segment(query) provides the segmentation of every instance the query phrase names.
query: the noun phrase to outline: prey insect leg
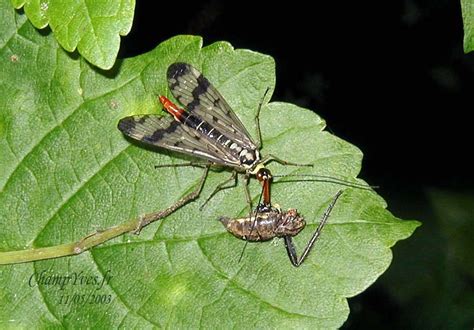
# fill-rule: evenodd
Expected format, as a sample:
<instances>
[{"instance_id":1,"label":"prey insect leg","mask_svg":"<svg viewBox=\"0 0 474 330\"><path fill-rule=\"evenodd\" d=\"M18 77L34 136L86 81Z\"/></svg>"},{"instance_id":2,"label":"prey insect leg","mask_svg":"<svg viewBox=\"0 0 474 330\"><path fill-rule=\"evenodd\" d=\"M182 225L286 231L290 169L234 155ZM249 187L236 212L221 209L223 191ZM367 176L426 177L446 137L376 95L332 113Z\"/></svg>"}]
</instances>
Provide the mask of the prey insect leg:
<instances>
[{"instance_id":1,"label":"prey insect leg","mask_svg":"<svg viewBox=\"0 0 474 330\"><path fill-rule=\"evenodd\" d=\"M167 216L186 204L191 201L195 200L199 196L201 192L208 174L210 167L209 163L205 168L205 170L199 182L197 187L190 193L180 199L175 203L169 207L165 209L158 212L149 213L142 216L138 225L134 232L135 234L139 234L142 228L146 226L155 220L160 219Z\"/></svg>"},{"instance_id":2,"label":"prey insect leg","mask_svg":"<svg viewBox=\"0 0 474 330\"><path fill-rule=\"evenodd\" d=\"M324 213L320 222L316 230L312 236L310 240L306 246L300 258L298 258L295 247L292 240L292 236L284 236L285 244L289 258L294 267L298 267L302 264L307 257L313 246L319 237L323 228L327 221L331 212L335 205L338 199L342 193L342 190L339 190L329 205Z\"/></svg>"},{"instance_id":3,"label":"prey insect leg","mask_svg":"<svg viewBox=\"0 0 474 330\"><path fill-rule=\"evenodd\" d=\"M251 220L253 214L254 221L252 222L252 226L250 232L250 236L255 228L257 222L257 218L259 213L267 211L271 208L270 197L270 180L269 178L262 181L262 192L259 198L256 210L253 213L252 202L248 186L249 182L249 176L245 175L245 189L247 200L250 208L249 217ZM249 241L247 240L242 251L238 261L239 263L242 259ZM264 200L263 204L261 203L262 199L262 195Z\"/></svg>"}]
</instances>

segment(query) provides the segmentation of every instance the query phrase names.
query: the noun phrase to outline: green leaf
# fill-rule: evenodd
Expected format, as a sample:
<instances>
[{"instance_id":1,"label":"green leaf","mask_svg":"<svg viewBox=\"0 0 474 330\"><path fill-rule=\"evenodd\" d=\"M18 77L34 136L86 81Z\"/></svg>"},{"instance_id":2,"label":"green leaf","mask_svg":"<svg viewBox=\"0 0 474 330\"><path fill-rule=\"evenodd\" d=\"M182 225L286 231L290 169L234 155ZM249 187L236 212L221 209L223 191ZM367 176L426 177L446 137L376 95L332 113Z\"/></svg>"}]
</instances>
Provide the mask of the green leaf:
<instances>
[{"instance_id":1,"label":"green leaf","mask_svg":"<svg viewBox=\"0 0 474 330\"><path fill-rule=\"evenodd\" d=\"M398 245L394 255L395 259L389 270L382 276L380 283L389 294L396 306L403 306L403 310L397 314L397 323L394 328L453 329L459 329L470 328L474 321L474 289L472 285L472 280L474 276L474 263L470 252L474 249L472 239L474 232L473 219L474 209L474 194L434 189L428 189L425 199L420 197L418 192L415 197L405 196L398 209L408 214L413 214L417 212L425 218L422 230L416 232L409 242ZM397 209L396 203L391 208Z\"/></svg>"},{"instance_id":2,"label":"green leaf","mask_svg":"<svg viewBox=\"0 0 474 330\"><path fill-rule=\"evenodd\" d=\"M321 182L274 184L272 191L273 201L285 208L296 208L307 218L308 226L295 240L300 252L307 242L328 204L339 189L345 189L309 259L298 270L289 263L282 241L249 244L242 262L238 262L244 243L230 235L217 220L220 215L233 216L245 215L247 208L242 187L219 192L201 212L199 207L216 186L231 174L227 171L213 171L208 178L201 198L160 221L145 228L140 236L124 235L78 256L0 267L0 326L31 327L149 327L153 326L206 327L307 327L332 328L341 326L349 312L346 298L356 295L372 284L389 266L392 256L390 248L399 240L409 237L419 223L415 221L401 221L387 211L384 200L372 192ZM29 24L24 16L3 5L1 11L5 29L1 29L0 124L0 252L56 245L75 241L96 230L110 227L145 213L166 208L195 187L202 173L200 168L153 168L158 164L181 163L189 158L162 150L155 152L125 139L116 127L118 120L126 115L159 112L157 93L170 96L165 76L167 67L178 60L188 62L199 68L224 96L248 129L255 137L254 115L266 89L273 90L275 83L275 63L271 57L247 50L235 50L229 43L220 42L204 47L199 37L181 36L168 40L149 53L122 61L115 72L105 76L94 70L81 59L72 57L59 47L51 35L42 36ZM264 141L263 156L271 153L295 162L315 164L313 168L284 167L273 163L269 166L274 174L309 173L334 176L354 182L360 169L362 154L356 147L324 131L325 122L312 112L287 103L274 102L264 105L261 118ZM260 191L259 184L252 178L250 188L255 201Z\"/></svg>"},{"instance_id":3,"label":"green leaf","mask_svg":"<svg viewBox=\"0 0 474 330\"><path fill-rule=\"evenodd\" d=\"M433 189L429 191L429 197L433 206L438 222L439 227L445 238L449 247L447 258L455 267L459 268L461 272L468 274L470 277L474 277L474 262L469 251L474 250L474 243L472 239L474 233L474 229L472 217L474 213L474 195L463 193L457 193Z\"/></svg>"},{"instance_id":4,"label":"green leaf","mask_svg":"<svg viewBox=\"0 0 474 330\"><path fill-rule=\"evenodd\" d=\"M423 293L427 303L420 312L431 318L430 323L435 327L439 328L443 327L462 328L470 327L474 321L474 290L472 286L472 280L474 276L474 263L470 252L474 247L472 239L474 232L473 220L474 208L474 194L431 189L427 194L434 210L436 224L441 236L437 244L441 250L439 254L441 261L436 264L430 263L432 269L430 273L437 281L435 282L436 288ZM432 317L434 311L435 317Z\"/></svg>"},{"instance_id":5,"label":"green leaf","mask_svg":"<svg viewBox=\"0 0 474 330\"><path fill-rule=\"evenodd\" d=\"M44 0L11 0L14 7L18 9L23 7L26 14L34 26L39 29L43 29L49 24L60 45L69 52L73 52L77 48L78 52L92 64L102 69L110 69L115 62L120 45L120 37L128 34L132 25L135 4L134 0L91 1L85 0L54 1Z\"/></svg>"},{"instance_id":6,"label":"green leaf","mask_svg":"<svg viewBox=\"0 0 474 330\"><path fill-rule=\"evenodd\" d=\"M467 53L474 50L474 0L461 0L462 16L463 20L464 32L464 52Z\"/></svg>"}]
</instances>

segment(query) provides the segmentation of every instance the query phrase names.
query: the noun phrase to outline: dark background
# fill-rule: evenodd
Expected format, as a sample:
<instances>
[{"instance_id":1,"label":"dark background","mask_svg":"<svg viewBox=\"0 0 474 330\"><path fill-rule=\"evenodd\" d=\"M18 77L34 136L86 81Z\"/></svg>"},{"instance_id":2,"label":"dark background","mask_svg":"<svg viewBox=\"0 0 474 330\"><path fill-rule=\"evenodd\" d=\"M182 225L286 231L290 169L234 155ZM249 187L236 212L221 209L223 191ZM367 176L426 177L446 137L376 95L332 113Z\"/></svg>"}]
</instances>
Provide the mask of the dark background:
<instances>
[{"instance_id":1,"label":"dark background","mask_svg":"<svg viewBox=\"0 0 474 330\"><path fill-rule=\"evenodd\" d=\"M144 1L138 2L132 32L123 39L120 57L136 56L155 48L160 42L179 34L191 34L203 36L205 45L225 39L236 48L244 48L270 55L276 60L277 84L273 99L293 103L314 110L326 120L332 132L362 149L365 155L361 176L369 182L380 186L379 193L386 198L390 210L402 218L418 219L424 223L410 240L400 242L394 249L394 262L386 274L364 293L350 300L351 316L344 326L351 329L368 327L401 328L443 328L472 327L474 323L474 302L464 297L474 292L474 275L460 271L450 258L452 238L444 232L438 205L453 193L472 197L473 183L470 136L471 124L468 112L474 74L474 54L463 54L463 33L461 8L459 1L392 1L373 3L296 1L282 2L210 1L188 3L174 1L162 2L158 5ZM455 198L453 203L462 209L466 204ZM428 278L429 286L416 282L419 278Z\"/></svg>"}]
</instances>

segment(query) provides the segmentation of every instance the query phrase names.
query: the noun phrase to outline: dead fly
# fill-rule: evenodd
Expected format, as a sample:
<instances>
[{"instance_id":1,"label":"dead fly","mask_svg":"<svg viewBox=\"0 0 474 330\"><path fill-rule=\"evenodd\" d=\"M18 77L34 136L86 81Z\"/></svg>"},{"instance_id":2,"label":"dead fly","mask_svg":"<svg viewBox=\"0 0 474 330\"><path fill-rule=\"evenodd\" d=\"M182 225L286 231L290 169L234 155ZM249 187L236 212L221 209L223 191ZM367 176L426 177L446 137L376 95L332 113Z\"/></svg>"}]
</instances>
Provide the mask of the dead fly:
<instances>
[{"instance_id":1,"label":"dead fly","mask_svg":"<svg viewBox=\"0 0 474 330\"><path fill-rule=\"evenodd\" d=\"M324 213L318 226L304 250L300 258L298 257L293 243L292 238L302 231L306 224L304 218L298 214L297 209L290 209L284 213L280 208L264 206L264 204L260 204L252 215L247 217L233 219L226 217L222 217L219 219L226 229L235 236L248 242L253 242L266 241L278 237L284 237L285 245L291 263L297 268L304 262L315 243L320 236L321 232L327 221L331 212L343 191L339 190Z\"/></svg>"},{"instance_id":2,"label":"dead fly","mask_svg":"<svg viewBox=\"0 0 474 330\"><path fill-rule=\"evenodd\" d=\"M212 196L232 181L236 182L238 172L245 173L245 190L247 200L252 211L250 194L248 190L248 178L254 174L260 182L272 180L271 172L263 166L272 160L286 165L307 166L288 162L271 155L262 158L259 151L262 144L258 117L263 103L259 103L256 119L258 139L256 144L252 139L242 123L222 96L198 70L186 63L174 63L167 69L167 80L172 94L187 110L181 109L164 96L158 97L164 108L172 116L162 116L155 114L136 115L124 118L119 121L118 128L122 133L141 142L205 159L209 162L205 166L218 165L233 168L232 176L226 181L219 184L204 204L208 202ZM162 165L156 167L182 166L197 165L194 163L173 165ZM204 180L200 180L202 184L194 191L196 198L199 194Z\"/></svg>"}]
</instances>

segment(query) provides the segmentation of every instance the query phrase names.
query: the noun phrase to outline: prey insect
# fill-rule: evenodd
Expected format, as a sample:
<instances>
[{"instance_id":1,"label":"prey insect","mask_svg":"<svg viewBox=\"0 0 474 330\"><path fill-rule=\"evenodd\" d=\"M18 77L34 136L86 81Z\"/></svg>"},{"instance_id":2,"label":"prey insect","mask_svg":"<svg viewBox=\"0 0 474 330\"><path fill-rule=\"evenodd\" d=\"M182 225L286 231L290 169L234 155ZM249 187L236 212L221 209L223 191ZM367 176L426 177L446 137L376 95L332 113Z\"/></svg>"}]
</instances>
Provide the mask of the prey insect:
<instances>
[{"instance_id":1,"label":"prey insect","mask_svg":"<svg viewBox=\"0 0 474 330\"><path fill-rule=\"evenodd\" d=\"M296 209L290 209L287 211L282 211L276 207L260 204L251 216L240 218L234 218L222 217L219 219L226 229L235 236L248 242L255 242L266 241L278 237L283 237L288 256L293 266L298 267L305 261L317 240L320 236L323 228L327 222L330 215L338 199L342 193L342 189L336 194L324 213L318 226L303 251L300 257L298 257L292 238L300 233L304 228L306 223L303 217L299 215Z\"/></svg>"},{"instance_id":2,"label":"prey insect","mask_svg":"<svg viewBox=\"0 0 474 330\"><path fill-rule=\"evenodd\" d=\"M300 164L292 163L271 155L262 158L259 151L262 145L259 121L259 114L261 110L263 100L260 104L255 118L258 136L257 144L253 141L245 127L219 92L213 86L197 69L186 63L174 63L167 69L167 79L170 90L173 95L186 109L181 109L164 96L158 97L164 108L171 116L161 116L154 114L136 115L124 118L119 121L118 128L122 133L136 140L152 145L178 152L198 157L207 161L206 166L216 165L233 168L231 177L217 186L202 206L203 206L219 191L226 188L233 181L235 186L238 172L245 174L244 178L246 198L251 212L252 203L248 187L249 177L254 176L261 182L270 181L272 177L271 173L265 166L268 162L275 161L285 165L308 166L312 164ZM196 163L191 163L171 165L161 165L156 167L183 166L196 166ZM201 186L195 190L200 192Z\"/></svg>"}]
</instances>

